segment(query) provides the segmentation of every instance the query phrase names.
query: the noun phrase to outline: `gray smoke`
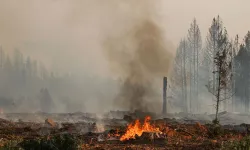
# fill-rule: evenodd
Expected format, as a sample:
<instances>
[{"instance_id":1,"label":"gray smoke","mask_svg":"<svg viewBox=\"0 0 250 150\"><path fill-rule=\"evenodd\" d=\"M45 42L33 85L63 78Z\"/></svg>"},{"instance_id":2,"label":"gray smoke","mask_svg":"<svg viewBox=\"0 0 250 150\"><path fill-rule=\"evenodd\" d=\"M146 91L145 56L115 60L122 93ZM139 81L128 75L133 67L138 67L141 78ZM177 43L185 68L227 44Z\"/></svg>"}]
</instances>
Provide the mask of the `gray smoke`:
<instances>
[{"instance_id":1,"label":"gray smoke","mask_svg":"<svg viewBox=\"0 0 250 150\"><path fill-rule=\"evenodd\" d=\"M172 56L166 42L164 42L163 33L157 24L153 20L148 18L142 20L130 30L129 29L129 34L127 34L121 38L113 39L108 39L108 45L107 50L111 66L115 67L116 71L122 80L122 84L120 90L118 94L115 98L115 104L123 108L133 111L133 110L152 111L153 106L149 103L154 100L156 105L157 103L156 98L158 97L157 92L154 86L157 80L161 80L163 76L167 76L171 64Z\"/></svg>"}]
</instances>

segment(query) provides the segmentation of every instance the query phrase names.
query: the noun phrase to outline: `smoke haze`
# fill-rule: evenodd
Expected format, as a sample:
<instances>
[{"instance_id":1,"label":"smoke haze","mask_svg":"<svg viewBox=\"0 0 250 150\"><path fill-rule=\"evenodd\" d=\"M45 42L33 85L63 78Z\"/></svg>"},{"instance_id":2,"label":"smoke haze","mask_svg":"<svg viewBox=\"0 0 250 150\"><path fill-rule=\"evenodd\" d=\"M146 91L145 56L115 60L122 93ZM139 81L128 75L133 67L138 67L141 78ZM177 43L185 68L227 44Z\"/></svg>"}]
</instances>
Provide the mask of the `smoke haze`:
<instances>
[{"instance_id":1,"label":"smoke haze","mask_svg":"<svg viewBox=\"0 0 250 150\"><path fill-rule=\"evenodd\" d=\"M161 103L162 77L167 75L172 58L175 51L175 46L186 33L192 19L195 15L201 28L202 37L204 37L213 17L220 14L230 34L234 35L238 33L243 36L247 30L246 27L250 26L250 22L241 16L248 14L249 9L247 9L249 2L245 0L240 2L223 0L218 2L214 0L208 1L192 0L188 1L176 0L104 0L21 0L0 0L0 43L4 51L11 53L16 47L25 54L43 62L48 69L61 73L72 73L74 79L71 84L57 84L53 88L44 84L38 88L31 87L26 90L23 88L25 94L20 93L15 94L4 85L2 93L8 92L7 96L12 95L14 100L21 96L28 96L31 92L35 100L31 103L27 102L19 106L24 110L37 107L35 99L37 94L41 88L47 87L56 105L60 111L68 111L62 102L60 97L69 97L70 110L93 111L103 111L111 109L118 109L122 106L125 109L136 109L149 110L148 106L153 102L157 105ZM17 87L15 82L12 87Z\"/></svg>"},{"instance_id":2,"label":"smoke haze","mask_svg":"<svg viewBox=\"0 0 250 150\"><path fill-rule=\"evenodd\" d=\"M48 69L54 72L74 74L72 84L53 85L45 84L35 88L30 87L14 95L10 88L7 97L11 96L14 100L32 95L32 98L23 98L26 99L36 99L37 95L42 88L48 88L52 98L56 105L54 111L68 111L69 106L71 111L102 111L110 109L120 109L114 103L122 103L128 98L130 102L123 109L137 109L132 106L137 105L144 101L145 97L151 96L159 100L161 88L157 87L159 92L157 94L152 88L154 82L151 78L155 77L161 79L167 72L170 59L165 60L168 56L168 50L165 46L165 35L161 33L164 28L159 27L162 25L156 13L156 8L162 3L149 0L140 0L136 1L132 0L122 1L110 0L105 2L100 0L85 1L77 0L72 1L62 0L52 0L38 1L27 0L23 1L1 1L0 12L0 18L1 22L0 29L0 43L4 51L11 53L16 48L23 52L25 56L30 56L43 62ZM24 100L18 104L21 111L34 111L38 109L30 109L30 105L34 108L40 107L36 100L29 104L28 100ZM131 61L129 56L117 61L113 56L122 55L121 47L130 46L126 48L127 55L133 55ZM113 47L114 43L109 39L115 39L118 50L107 55L107 43ZM112 70L115 63L119 67L119 71ZM146 103L145 106L139 106L138 109L147 109ZM123 45L123 39L130 43ZM122 85L115 79L122 79ZM127 90L135 86L131 92ZM138 88L139 94L134 93ZM136 103L131 103L134 98ZM118 101L120 97L124 98Z\"/></svg>"}]
</instances>

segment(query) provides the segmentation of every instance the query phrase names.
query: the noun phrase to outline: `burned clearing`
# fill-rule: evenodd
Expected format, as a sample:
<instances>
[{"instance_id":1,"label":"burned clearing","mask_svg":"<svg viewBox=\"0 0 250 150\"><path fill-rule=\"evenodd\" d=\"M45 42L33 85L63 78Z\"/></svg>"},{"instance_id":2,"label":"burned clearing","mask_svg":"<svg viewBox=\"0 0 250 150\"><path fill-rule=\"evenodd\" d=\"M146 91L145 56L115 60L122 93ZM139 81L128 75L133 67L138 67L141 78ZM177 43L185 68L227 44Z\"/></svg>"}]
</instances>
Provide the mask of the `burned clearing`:
<instances>
[{"instance_id":1,"label":"burned clearing","mask_svg":"<svg viewBox=\"0 0 250 150\"><path fill-rule=\"evenodd\" d=\"M171 150L178 149L214 149L249 148L249 141L248 137L249 133L249 125L245 124L231 125L216 125L212 124L211 120L198 120L193 117L193 119L187 119L188 114L174 114L181 119L168 118L156 119L159 118L156 114L140 112L139 111L131 113L127 112L108 112L101 120L93 114L78 113L68 114L5 114L5 117L10 119L0 119L0 144L2 149L58 149L108 149L112 150L119 149L167 149ZM34 122L28 121L27 116L45 118L44 122ZM20 119L15 121L14 120L17 116L24 119ZM119 115L123 114L123 117L118 117ZM117 118L112 118L115 114ZM224 115L226 114L221 114L222 119Z\"/></svg>"},{"instance_id":2,"label":"burned clearing","mask_svg":"<svg viewBox=\"0 0 250 150\"><path fill-rule=\"evenodd\" d=\"M250 35L249 29L250 21L246 19L250 11L249 7L250 1L241 2L221 0L202 1L198 0L186 1L162 0L32 0L20 1L0 0L0 130L0 150L95 150L138 150L177 150L211 149L220 150L243 150L250 149Z\"/></svg>"}]
</instances>

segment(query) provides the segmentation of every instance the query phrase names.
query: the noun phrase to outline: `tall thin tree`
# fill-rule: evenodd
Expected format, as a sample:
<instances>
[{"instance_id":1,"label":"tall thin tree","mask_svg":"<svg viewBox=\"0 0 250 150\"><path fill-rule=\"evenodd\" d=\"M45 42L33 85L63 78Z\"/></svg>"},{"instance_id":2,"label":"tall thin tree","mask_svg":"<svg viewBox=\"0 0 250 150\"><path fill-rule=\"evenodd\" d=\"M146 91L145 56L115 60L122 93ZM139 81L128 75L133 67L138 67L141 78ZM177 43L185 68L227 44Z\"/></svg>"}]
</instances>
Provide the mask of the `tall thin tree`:
<instances>
[{"instance_id":1,"label":"tall thin tree","mask_svg":"<svg viewBox=\"0 0 250 150\"><path fill-rule=\"evenodd\" d=\"M214 123L218 123L219 121L218 114L221 100L222 101L224 101L229 99L229 97L222 97L222 90L228 89L227 88L229 83L230 85L231 81L231 64L230 54L232 45L228 38L228 35L226 29L222 30L224 31L219 32L218 37L217 46L218 44L218 50L214 58L214 62L216 66L216 70L213 71L214 74L217 74L217 79L216 81L218 86L216 89L218 90L214 93L213 93L216 97L216 113Z\"/></svg>"},{"instance_id":2,"label":"tall thin tree","mask_svg":"<svg viewBox=\"0 0 250 150\"><path fill-rule=\"evenodd\" d=\"M199 104L198 97L198 90L199 70L199 58L201 51L202 46L202 42L200 30L198 25L196 19L194 19L189 28L187 37L189 45L190 50L189 54L191 55L189 56L190 62L190 74L192 78L191 77L190 90L190 100L193 100L194 102L194 108L197 112L198 110L198 102Z\"/></svg>"}]
</instances>

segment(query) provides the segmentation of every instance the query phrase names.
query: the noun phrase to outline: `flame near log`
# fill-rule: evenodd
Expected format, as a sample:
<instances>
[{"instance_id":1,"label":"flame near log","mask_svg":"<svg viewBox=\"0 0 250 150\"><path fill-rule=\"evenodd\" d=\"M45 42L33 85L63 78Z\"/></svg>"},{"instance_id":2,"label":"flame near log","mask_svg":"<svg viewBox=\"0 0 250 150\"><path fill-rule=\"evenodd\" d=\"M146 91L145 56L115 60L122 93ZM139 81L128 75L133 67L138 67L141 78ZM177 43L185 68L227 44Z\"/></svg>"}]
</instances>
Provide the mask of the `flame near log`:
<instances>
[{"instance_id":1,"label":"flame near log","mask_svg":"<svg viewBox=\"0 0 250 150\"><path fill-rule=\"evenodd\" d=\"M128 125L126 132L122 137L121 135L120 141L123 141L131 139L135 139L136 135L140 137L143 133L144 132L156 132L161 134L162 133L159 128L156 127L150 123L151 118L150 116L146 116L144 122L142 126L140 122L137 118L137 120L135 122Z\"/></svg>"}]
</instances>

